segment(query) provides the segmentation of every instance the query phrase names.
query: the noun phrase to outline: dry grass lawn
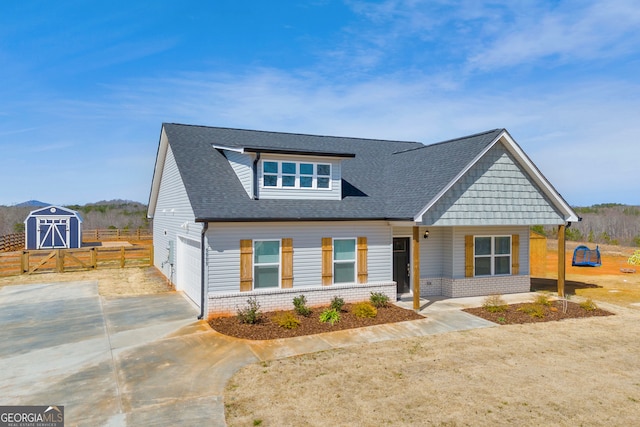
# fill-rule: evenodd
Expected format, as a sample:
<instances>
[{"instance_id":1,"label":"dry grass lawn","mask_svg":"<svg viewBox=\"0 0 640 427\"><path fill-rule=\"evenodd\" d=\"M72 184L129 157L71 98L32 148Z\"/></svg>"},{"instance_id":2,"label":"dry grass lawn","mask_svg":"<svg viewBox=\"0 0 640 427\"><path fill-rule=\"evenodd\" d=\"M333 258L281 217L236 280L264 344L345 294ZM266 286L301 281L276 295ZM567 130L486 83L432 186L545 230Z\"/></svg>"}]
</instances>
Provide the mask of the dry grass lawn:
<instances>
[{"instance_id":1,"label":"dry grass lawn","mask_svg":"<svg viewBox=\"0 0 640 427\"><path fill-rule=\"evenodd\" d=\"M155 267L132 267L121 269L101 269L90 271L86 271L59 273L49 273L13 276L0 278L0 286L14 285L32 283L48 283L78 281L98 281L98 289L101 296L114 296L135 295L157 293L172 291L173 287L169 285L165 277L161 275Z\"/></svg>"},{"instance_id":2,"label":"dry grass lawn","mask_svg":"<svg viewBox=\"0 0 640 427\"><path fill-rule=\"evenodd\" d=\"M615 316L533 324L504 326L365 345L251 365L242 369L230 380L225 391L226 418L229 426L308 426L325 425L348 426L501 426L524 425L585 426L636 426L640 417L640 298L640 274L624 274L619 271L620 265L626 265L627 252L615 247L619 254L604 250L603 268L580 269L572 267L567 268L567 292L615 304L599 303L600 307L615 312ZM554 286L557 269L557 254L549 250L547 281Z\"/></svg>"},{"instance_id":3,"label":"dry grass lawn","mask_svg":"<svg viewBox=\"0 0 640 427\"><path fill-rule=\"evenodd\" d=\"M247 366L232 378L225 391L226 418L229 426L308 426L325 425L348 426L438 426L553 425L561 426L596 425L621 426L638 425L640 411L640 311L606 306L617 316L499 327L379 343L313 354Z\"/></svg>"}]
</instances>

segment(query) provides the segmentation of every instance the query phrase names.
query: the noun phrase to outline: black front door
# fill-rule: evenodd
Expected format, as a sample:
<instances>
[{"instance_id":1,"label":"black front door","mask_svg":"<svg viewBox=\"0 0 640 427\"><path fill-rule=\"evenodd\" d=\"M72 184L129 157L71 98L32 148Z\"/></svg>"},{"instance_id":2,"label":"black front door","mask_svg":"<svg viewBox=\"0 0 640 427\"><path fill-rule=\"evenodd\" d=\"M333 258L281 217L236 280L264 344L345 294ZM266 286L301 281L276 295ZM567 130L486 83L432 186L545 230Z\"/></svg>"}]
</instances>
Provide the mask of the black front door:
<instances>
[{"instance_id":1,"label":"black front door","mask_svg":"<svg viewBox=\"0 0 640 427\"><path fill-rule=\"evenodd\" d=\"M408 293L410 290L410 278L409 274L410 270L410 259L409 248L410 238L406 237L399 238L393 238L393 279L397 284L397 288L398 296L403 293Z\"/></svg>"}]
</instances>

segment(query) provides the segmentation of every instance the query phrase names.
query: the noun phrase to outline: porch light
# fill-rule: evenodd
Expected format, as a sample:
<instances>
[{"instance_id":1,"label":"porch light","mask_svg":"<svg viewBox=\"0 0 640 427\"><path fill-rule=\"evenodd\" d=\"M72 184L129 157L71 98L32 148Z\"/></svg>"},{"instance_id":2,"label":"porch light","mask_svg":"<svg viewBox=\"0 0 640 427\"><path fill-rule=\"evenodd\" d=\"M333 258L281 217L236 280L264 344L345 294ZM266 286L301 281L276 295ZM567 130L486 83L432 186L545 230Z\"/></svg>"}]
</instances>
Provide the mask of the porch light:
<instances>
[{"instance_id":1,"label":"porch light","mask_svg":"<svg viewBox=\"0 0 640 427\"><path fill-rule=\"evenodd\" d=\"M429 236L429 230L427 230L429 229L425 230L423 237L425 239L427 239Z\"/></svg>"}]
</instances>

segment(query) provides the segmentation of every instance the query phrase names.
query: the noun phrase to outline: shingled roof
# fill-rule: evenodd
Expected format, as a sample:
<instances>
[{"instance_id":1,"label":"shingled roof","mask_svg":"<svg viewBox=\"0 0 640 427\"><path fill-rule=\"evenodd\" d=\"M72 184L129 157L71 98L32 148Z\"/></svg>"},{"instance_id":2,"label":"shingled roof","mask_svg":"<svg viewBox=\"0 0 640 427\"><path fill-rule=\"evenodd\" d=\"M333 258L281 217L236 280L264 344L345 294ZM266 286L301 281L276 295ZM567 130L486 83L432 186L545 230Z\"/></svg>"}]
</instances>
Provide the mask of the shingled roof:
<instances>
[{"instance_id":1,"label":"shingled roof","mask_svg":"<svg viewBox=\"0 0 640 427\"><path fill-rule=\"evenodd\" d=\"M444 189L492 143L506 130L497 129L431 145L410 142L283 133L164 123L163 127L183 181L197 221L314 220L413 220L417 213ZM256 150L281 150L338 154L345 158L342 163L343 199L335 201L315 200L253 200L248 196L224 155L212 145L239 149L249 147Z\"/></svg>"}]
</instances>

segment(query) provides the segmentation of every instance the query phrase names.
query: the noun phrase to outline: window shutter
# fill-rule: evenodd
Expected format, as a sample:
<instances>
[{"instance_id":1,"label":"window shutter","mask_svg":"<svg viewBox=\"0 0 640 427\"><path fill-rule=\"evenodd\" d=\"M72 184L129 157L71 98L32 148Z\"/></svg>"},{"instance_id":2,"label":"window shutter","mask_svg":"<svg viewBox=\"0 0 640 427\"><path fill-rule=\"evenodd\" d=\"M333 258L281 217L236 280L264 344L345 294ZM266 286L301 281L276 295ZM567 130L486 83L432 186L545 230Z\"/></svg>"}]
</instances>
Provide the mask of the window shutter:
<instances>
[{"instance_id":1,"label":"window shutter","mask_svg":"<svg viewBox=\"0 0 640 427\"><path fill-rule=\"evenodd\" d=\"M333 255L332 238L328 237L324 237L322 240L322 285L331 285L333 281Z\"/></svg>"},{"instance_id":2,"label":"window shutter","mask_svg":"<svg viewBox=\"0 0 640 427\"><path fill-rule=\"evenodd\" d=\"M512 275L519 275L519 235L515 233L512 237L511 257L512 261Z\"/></svg>"},{"instance_id":3,"label":"window shutter","mask_svg":"<svg viewBox=\"0 0 640 427\"><path fill-rule=\"evenodd\" d=\"M466 235L465 238L465 277L474 277L474 235Z\"/></svg>"},{"instance_id":4,"label":"window shutter","mask_svg":"<svg viewBox=\"0 0 640 427\"><path fill-rule=\"evenodd\" d=\"M293 288L293 238L282 238L282 264L281 269L282 273L281 284L282 288Z\"/></svg>"},{"instance_id":5,"label":"window shutter","mask_svg":"<svg viewBox=\"0 0 640 427\"><path fill-rule=\"evenodd\" d=\"M253 282L253 244L252 240L240 240L240 291L243 292L252 290Z\"/></svg>"},{"instance_id":6,"label":"window shutter","mask_svg":"<svg viewBox=\"0 0 640 427\"><path fill-rule=\"evenodd\" d=\"M368 252L367 241L367 237L357 237L357 255L358 283L367 283L368 279L368 271L367 258Z\"/></svg>"}]
</instances>

